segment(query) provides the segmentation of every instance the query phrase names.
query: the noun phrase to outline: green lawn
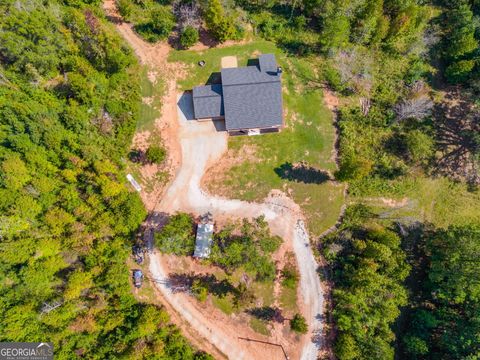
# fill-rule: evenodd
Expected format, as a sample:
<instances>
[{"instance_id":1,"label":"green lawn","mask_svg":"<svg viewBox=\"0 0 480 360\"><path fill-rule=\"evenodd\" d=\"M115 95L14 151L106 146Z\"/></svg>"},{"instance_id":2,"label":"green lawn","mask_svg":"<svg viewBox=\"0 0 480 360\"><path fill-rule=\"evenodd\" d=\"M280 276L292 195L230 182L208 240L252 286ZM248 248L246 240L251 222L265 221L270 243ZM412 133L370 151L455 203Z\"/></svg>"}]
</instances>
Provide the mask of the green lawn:
<instances>
[{"instance_id":1,"label":"green lawn","mask_svg":"<svg viewBox=\"0 0 480 360\"><path fill-rule=\"evenodd\" d=\"M179 61L186 64L188 73L183 80L179 82L179 87L184 90L189 90L194 86L206 83L211 74L220 70L221 57L229 55L237 55L239 66L246 65L249 58L256 58L261 53L275 53L279 64L284 68L283 85L284 110L286 127L281 133L250 137L229 137L229 148L235 157L242 157L246 149L254 149L253 156L234 165L226 172L207 185L209 191L246 200L262 200L273 189L280 189L290 193L294 200L302 206L309 221L309 228L315 234L319 234L336 222L343 200L343 186L329 181L321 183L309 183L281 178L276 171L283 165L303 162L317 170L326 170L331 172L335 171L335 163L331 158L334 139L334 128L332 124L332 113L324 106L322 92L319 86L311 86L312 80L316 78L316 66L310 60L287 56L271 42L263 41L256 41L243 45L239 45L223 48L208 49L202 52L184 51L173 51L168 61ZM203 59L207 64L202 68L196 64Z\"/></svg>"}]
</instances>

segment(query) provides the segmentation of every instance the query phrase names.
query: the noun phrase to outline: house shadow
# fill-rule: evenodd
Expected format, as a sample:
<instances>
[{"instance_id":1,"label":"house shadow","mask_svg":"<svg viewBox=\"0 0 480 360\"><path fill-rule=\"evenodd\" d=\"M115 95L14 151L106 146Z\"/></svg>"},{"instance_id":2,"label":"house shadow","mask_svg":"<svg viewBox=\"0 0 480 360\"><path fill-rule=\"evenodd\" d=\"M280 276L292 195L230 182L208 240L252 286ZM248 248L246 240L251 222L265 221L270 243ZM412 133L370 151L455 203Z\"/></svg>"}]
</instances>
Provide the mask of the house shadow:
<instances>
[{"instance_id":1,"label":"house shadow","mask_svg":"<svg viewBox=\"0 0 480 360\"><path fill-rule=\"evenodd\" d=\"M222 83L221 74L220 72L212 72L206 82L205 85L221 84Z\"/></svg>"},{"instance_id":2,"label":"house shadow","mask_svg":"<svg viewBox=\"0 0 480 360\"><path fill-rule=\"evenodd\" d=\"M257 58L253 58L255 59L248 59L247 62L247 66L254 66L259 67L259 59Z\"/></svg>"},{"instance_id":3,"label":"house shadow","mask_svg":"<svg viewBox=\"0 0 480 360\"><path fill-rule=\"evenodd\" d=\"M225 120L223 119L213 119L212 121L215 128L217 132L224 132L226 131L226 127Z\"/></svg>"},{"instance_id":4,"label":"house shadow","mask_svg":"<svg viewBox=\"0 0 480 360\"><path fill-rule=\"evenodd\" d=\"M182 115L184 116L186 120L195 120L194 113L193 101L192 92L190 91L185 91L180 97L177 102L177 106Z\"/></svg>"},{"instance_id":5,"label":"house shadow","mask_svg":"<svg viewBox=\"0 0 480 360\"><path fill-rule=\"evenodd\" d=\"M324 183L332 179L328 172L314 168L303 163L295 164L289 163L291 162L287 162L274 169L275 173L281 178L286 180L308 184L319 184Z\"/></svg>"}]
</instances>

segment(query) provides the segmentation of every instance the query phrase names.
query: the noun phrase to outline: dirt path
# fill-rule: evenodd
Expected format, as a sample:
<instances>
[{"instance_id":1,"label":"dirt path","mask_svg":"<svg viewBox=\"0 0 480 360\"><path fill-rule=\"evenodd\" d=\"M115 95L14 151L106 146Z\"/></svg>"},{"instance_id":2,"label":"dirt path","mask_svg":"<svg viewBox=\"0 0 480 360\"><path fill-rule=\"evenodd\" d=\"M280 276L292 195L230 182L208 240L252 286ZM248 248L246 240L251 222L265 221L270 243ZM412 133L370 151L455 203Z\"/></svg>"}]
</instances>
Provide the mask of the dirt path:
<instances>
[{"instance_id":1,"label":"dirt path","mask_svg":"<svg viewBox=\"0 0 480 360\"><path fill-rule=\"evenodd\" d=\"M265 203L251 203L212 196L203 191L200 186L201 180L207 167L213 165L227 149L227 136L225 132L216 130L219 125L212 122L199 122L189 120L191 111L191 99L187 95L176 97L176 80L179 72L166 61L170 49L167 44L150 45L139 38L134 32L130 24L123 23L117 14L114 0L107 0L103 3L107 15L115 24L119 32L134 50L141 62L153 68L159 68L168 72L167 92L163 100L162 116L155 122L170 130L166 145L173 157L172 164L177 169L174 179L158 203L155 197L142 196L147 208L155 214L170 213L177 211L187 211L199 215L209 210L216 219L252 217L264 215L270 226L273 233L282 237L294 249L299 266L301 295L302 299L299 305L309 325L309 333L302 338L302 346L292 350L291 359L315 360L322 344L320 335L322 330L323 294L317 271L318 266L312 252L299 208L293 201L280 192L272 192ZM150 273L162 295L181 316L189 322L196 331L231 359L243 359L278 358L265 346L259 347L238 339L239 334L232 333L228 327L198 310L185 296L171 291L167 284L167 277L159 255L155 252L150 255ZM177 101L181 110L177 116ZM282 338L275 338L271 340L281 342Z\"/></svg>"}]
</instances>

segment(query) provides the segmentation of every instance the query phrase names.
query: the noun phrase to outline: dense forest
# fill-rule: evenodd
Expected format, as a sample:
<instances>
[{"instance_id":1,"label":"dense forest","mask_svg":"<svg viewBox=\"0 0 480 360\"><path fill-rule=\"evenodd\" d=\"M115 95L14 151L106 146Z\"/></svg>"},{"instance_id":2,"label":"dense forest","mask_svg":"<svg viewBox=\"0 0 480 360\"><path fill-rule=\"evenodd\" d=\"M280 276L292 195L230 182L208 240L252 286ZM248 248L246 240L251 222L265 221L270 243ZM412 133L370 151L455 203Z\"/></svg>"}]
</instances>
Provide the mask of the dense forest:
<instances>
[{"instance_id":1,"label":"dense forest","mask_svg":"<svg viewBox=\"0 0 480 360\"><path fill-rule=\"evenodd\" d=\"M202 359L208 356L196 352L170 323L166 311L155 306L138 303L132 293L129 279L130 275L125 263L131 248L132 235L147 215L137 194L126 189L122 158L126 155L138 116L140 100L137 61L109 24L97 4L85 4L80 1L2 1L0 8L0 163L0 250L2 255L0 259L0 341L53 341L56 359L88 358L92 359L135 358Z\"/></svg>"}]
</instances>

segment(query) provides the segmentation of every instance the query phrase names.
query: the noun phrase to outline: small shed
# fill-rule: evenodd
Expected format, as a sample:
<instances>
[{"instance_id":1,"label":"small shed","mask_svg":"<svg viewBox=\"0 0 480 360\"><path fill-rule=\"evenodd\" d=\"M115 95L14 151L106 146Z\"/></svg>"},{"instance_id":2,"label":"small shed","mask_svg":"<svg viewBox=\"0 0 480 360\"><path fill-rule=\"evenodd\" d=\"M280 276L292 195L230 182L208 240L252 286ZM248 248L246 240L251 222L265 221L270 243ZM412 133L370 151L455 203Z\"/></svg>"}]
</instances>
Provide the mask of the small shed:
<instances>
[{"instance_id":1,"label":"small shed","mask_svg":"<svg viewBox=\"0 0 480 360\"><path fill-rule=\"evenodd\" d=\"M211 218L211 214L206 214L208 215L203 216L201 222L197 226L196 238L194 254L193 256L197 258L208 258L210 254L213 241L213 234L214 226L213 222Z\"/></svg>"}]
</instances>

